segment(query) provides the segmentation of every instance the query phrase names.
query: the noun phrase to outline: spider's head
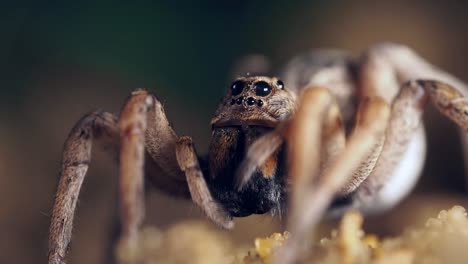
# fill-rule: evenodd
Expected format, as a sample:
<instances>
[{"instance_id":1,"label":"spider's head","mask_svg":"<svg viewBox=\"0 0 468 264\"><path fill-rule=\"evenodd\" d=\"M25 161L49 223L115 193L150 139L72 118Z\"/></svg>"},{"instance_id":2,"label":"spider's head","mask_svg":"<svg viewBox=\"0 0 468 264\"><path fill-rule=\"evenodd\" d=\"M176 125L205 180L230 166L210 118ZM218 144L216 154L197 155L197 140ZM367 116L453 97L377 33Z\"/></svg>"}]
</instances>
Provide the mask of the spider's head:
<instances>
[{"instance_id":1,"label":"spider's head","mask_svg":"<svg viewBox=\"0 0 468 264\"><path fill-rule=\"evenodd\" d=\"M276 77L254 76L239 77L232 83L227 94L223 99L216 112L214 117L211 122L213 128L217 127L236 126L247 126L252 125L256 126L275 127L281 120L285 120L291 115L295 108L295 94L285 87L284 83Z\"/></svg>"},{"instance_id":2,"label":"spider's head","mask_svg":"<svg viewBox=\"0 0 468 264\"><path fill-rule=\"evenodd\" d=\"M295 109L295 94L286 88L282 81L274 77L254 76L249 76L235 79L212 120L212 135L209 158L210 176L207 180L214 198L224 206L231 215L237 217L270 212L280 207L284 200L283 158L282 151L275 153L264 165L259 167L251 179L241 191L235 185L235 173L246 154L249 145L262 135L272 130L283 120L287 119Z\"/></svg>"}]
</instances>

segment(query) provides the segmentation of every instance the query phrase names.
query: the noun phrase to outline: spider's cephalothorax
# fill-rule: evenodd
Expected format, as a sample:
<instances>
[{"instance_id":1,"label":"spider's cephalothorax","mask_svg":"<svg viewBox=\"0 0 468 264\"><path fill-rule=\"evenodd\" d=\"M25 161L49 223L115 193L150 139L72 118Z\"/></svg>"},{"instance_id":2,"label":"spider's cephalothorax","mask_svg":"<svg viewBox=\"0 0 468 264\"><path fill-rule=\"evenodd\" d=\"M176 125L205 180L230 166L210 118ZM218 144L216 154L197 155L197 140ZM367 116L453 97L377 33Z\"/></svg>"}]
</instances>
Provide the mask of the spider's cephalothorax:
<instances>
[{"instance_id":1,"label":"spider's cephalothorax","mask_svg":"<svg viewBox=\"0 0 468 264\"><path fill-rule=\"evenodd\" d=\"M239 78L232 83L229 91L222 101L212 121L212 136L209 157L210 176L206 176L208 184L215 199L219 201L230 215L237 217L253 214L262 214L275 209L280 209L285 200L284 180L284 152L282 148L271 154L263 165L258 168L247 185L241 189L237 189L235 177L237 169L243 160L250 145L261 136L271 131L281 122L289 118L295 109L295 95L289 91L281 80L274 78L256 76Z\"/></svg>"}]
</instances>

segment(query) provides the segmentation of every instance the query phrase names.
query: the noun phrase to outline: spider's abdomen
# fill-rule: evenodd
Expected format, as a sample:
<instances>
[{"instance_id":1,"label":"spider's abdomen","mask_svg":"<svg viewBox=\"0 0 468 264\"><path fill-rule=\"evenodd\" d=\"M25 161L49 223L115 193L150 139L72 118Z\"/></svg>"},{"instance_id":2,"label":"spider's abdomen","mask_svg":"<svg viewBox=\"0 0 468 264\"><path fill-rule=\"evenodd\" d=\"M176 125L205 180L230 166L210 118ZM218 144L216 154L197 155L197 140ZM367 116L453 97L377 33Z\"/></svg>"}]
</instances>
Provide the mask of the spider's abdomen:
<instances>
[{"instance_id":1,"label":"spider's abdomen","mask_svg":"<svg viewBox=\"0 0 468 264\"><path fill-rule=\"evenodd\" d=\"M239 126L217 128L213 130L212 141L210 146L209 163L210 170L206 180L213 195L224 207L232 216L238 217L247 216L251 214L263 214L280 208L284 200L284 172L283 151L281 150L275 153L261 166L257 168L252 178L240 192L236 190L234 177L237 169L244 157L249 145L260 136L272 129L270 128L255 126L243 127Z\"/></svg>"}]
</instances>

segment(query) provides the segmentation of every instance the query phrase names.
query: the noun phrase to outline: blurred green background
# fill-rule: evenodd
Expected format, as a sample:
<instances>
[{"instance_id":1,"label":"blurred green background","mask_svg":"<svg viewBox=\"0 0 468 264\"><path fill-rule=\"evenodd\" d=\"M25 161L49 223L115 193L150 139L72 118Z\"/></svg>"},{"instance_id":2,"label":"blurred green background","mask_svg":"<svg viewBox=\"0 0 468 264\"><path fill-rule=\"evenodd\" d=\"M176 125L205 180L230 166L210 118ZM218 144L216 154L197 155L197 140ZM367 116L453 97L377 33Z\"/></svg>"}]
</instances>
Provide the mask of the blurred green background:
<instances>
[{"instance_id":1,"label":"blurred green background","mask_svg":"<svg viewBox=\"0 0 468 264\"><path fill-rule=\"evenodd\" d=\"M117 112L132 88L145 87L155 92L164 103L169 117L179 134L193 135L200 152L206 151L210 134L209 121L218 101L228 87L230 70L238 58L251 53L262 53L269 57L275 66L280 66L293 56L314 48L342 48L357 54L367 47L381 41L393 41L409 45L430 61L463 79L468 81L468 68L465 64L468 56L468 5L460 1L275 1L145 1L134 1L130 4L118 4L113 1L17 1L1 2L0 11L0 168L0 263L42 263L46 262L48 223L59 172L62 145L70 128L85 113L95 109ZM402 227L395 216L422 201L439 209L443 206L431 201L436 194L457 198L465 193L461 152L455 127L430 108L425 119L436 118L437 122L429 122L429 156L422 183L417 188L417 194L386 216L373 219L381 225L372 227L372 217L368 228L385 233L399 232ZM105 257L110 223L113 215L117 170L111 158L97 150L81 195L74 233L70 263L102 263ZM147 224L165 227L176 221L189 218L202 218L191 202L175 200L152 192L147 207ZM251 241L255 235L265 235L278 228L277 221L268 216L240 219L237 229L230 234L238 241ZM391 220L386 225L381 219Z\"/></svg>"}]
</instances>

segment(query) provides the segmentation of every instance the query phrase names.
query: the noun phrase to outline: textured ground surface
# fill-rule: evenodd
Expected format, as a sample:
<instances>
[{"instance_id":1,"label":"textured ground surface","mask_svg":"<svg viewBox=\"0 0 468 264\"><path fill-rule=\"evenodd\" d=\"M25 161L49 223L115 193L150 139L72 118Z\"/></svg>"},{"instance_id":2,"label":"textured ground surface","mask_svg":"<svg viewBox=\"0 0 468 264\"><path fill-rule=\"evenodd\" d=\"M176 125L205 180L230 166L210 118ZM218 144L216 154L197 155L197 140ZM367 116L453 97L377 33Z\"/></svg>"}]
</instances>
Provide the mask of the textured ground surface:
<instances>
[{"instance_id":1,"label":"textured ground surface","mask_svg":"<svg viewBox=\"0 0 468 264\"><path fill-rule=\"evenodd\" d=\"M448 210L442 210L435 218L429 218L423 226L409 228L397 237L380 238L373 234L369 234L362 230L363 217L354 211L345 215L337 227L332 231L330 235L317 241L309 254L303 257L301 263L372 263L376 264L395 263L464 263L468 257L468 221L467 214L464 208L460 206L455 206ZM164 232L148 227L142 230L141 247L137 250L131 251L120 248L116 250L121 261L137 258L144 263L192 263L196 264L207 263L272 263L274 253L288 238L292 234L286 233L276 233L266 238L257 238L251 245L237 246L223 233L204 223L194 221L178 223Z\"/></svg>"}]
</instances>

